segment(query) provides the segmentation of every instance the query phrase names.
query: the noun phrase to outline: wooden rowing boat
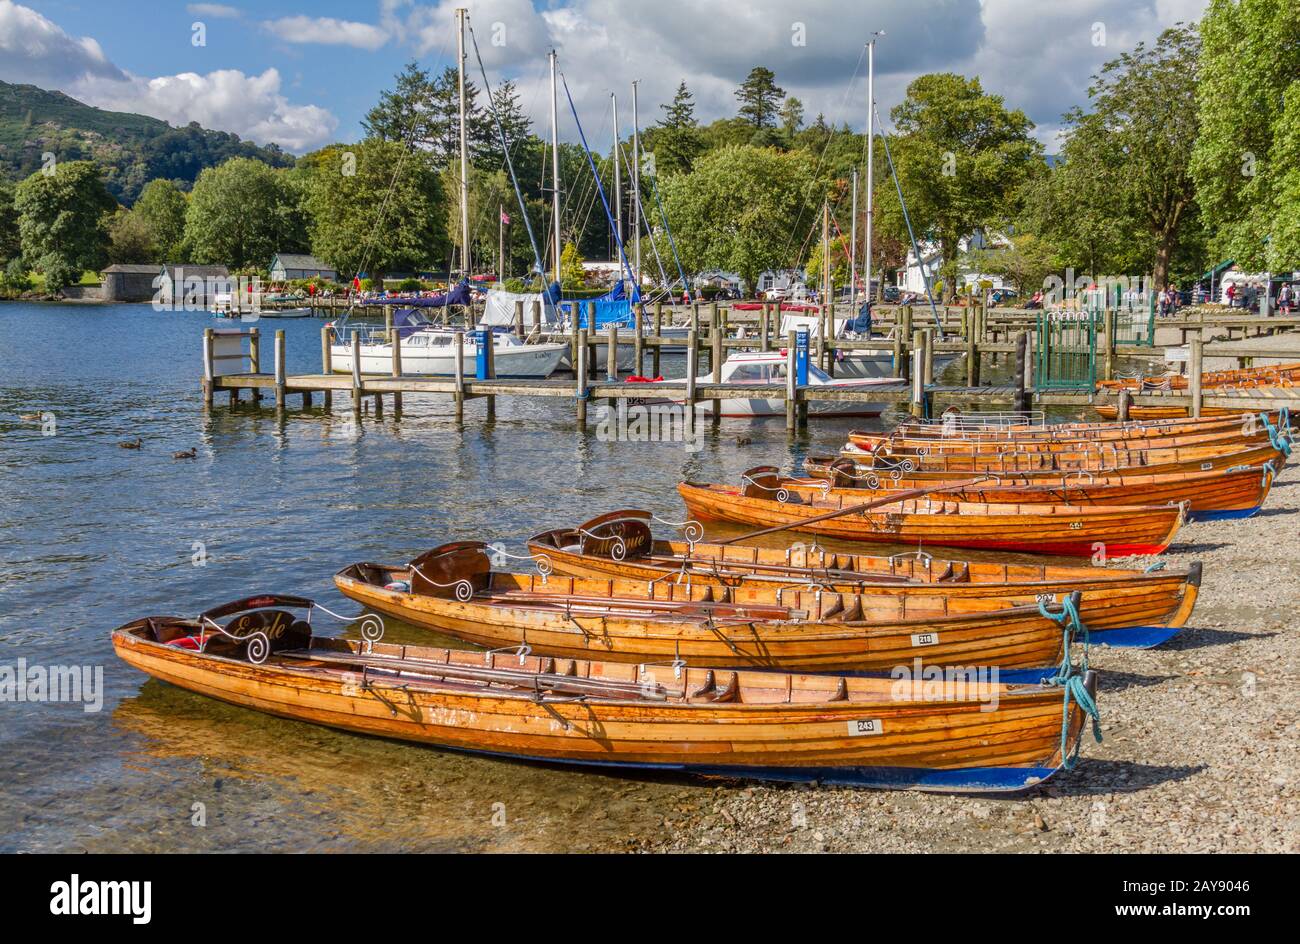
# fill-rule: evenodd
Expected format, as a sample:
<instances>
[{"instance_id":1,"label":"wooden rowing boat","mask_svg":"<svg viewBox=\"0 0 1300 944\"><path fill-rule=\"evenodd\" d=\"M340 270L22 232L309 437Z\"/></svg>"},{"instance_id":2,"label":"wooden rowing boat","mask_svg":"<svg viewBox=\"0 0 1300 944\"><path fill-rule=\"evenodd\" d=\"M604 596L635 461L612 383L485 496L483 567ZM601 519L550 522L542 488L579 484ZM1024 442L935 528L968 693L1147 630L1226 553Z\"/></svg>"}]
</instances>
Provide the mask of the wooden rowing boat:
<instances>
[{"instance_id":1,"label":"wooden rowing boat","mask_svg":"<svg viewBox=\"0 0 1300 944\"><path fill-rule=\"evenodd\" d=\"M403 567L359 562L334 575L341 593L369 608L486 648L525 646L540 654L566 658L592 657L624 662L684 661L710 667L757 667L796 671L888 671L917 659L936 665L968 664L1036 669L1059 662L1064 652L1063 628L1032 602L1010 607L997 598L972 599L956 606L945 595L912 598L832 592L810 585L780 587L685 584L671 580L589 579L546 574L507 573L491 570L487 547L477 542L455 542L430 550Z\"/></svg>"},{"instance_id":2,"label":"wooden rowing boat","mask_svg":"<svg viewBox=\"0 0 1300 944\"><path fill-rule=\"evenodd\" d=\"M853 460L859 473L876 472L879 476L899 472L899 478L906 477L934 479L983 474L1012 475L1052 474L1058 476L1065 472L1085 471L1095 474L1151 474L1187 471L1204 471L1270 463L1279 474L1288 459L1282 443L1224 444L1162 449L1128 449L1117 443L1107 443L1096 448L1074 452L1041 453L1037 452L951 455L943 454L884 456L847 447L839 456Z\"/></svg>"},{"instance_id":3,"label":"wooden rowing boat","mask_svg":"<svg viewBox=\"0 0 1300 944\"><path fill-rule=\"evenodd\" d=\"M1130 405L1129 410L1130 420L1142 421L1159 420L1173 420L1190 418L1190 412L1186 407L1176 406L1146 406ZM1257 413L1258 410L1203 407L1201 411L1202 417L1213 418L1239 418L1244 415ZM1119 409L1117 405L1096 403L1092 408L1098 415L1107 420L1114 420L1118 418Z\"/></svg>"},{"instance_id":4,"label":"wooden rowing boat","mask_svg":"<svg viewBox=\"0 0 1300 944\"><path fill-rule=\"evenodd\" d=\"M1284 364L1201 372L1201 383L1203 388L1235 386L1271 385L1300 379L1300 363ZM1190 377L1179 374L1165 374L1149 377L1120 378L1097 381L1097 389L1115 391L1123 390L1188 389Z\"/></svg>"},{"instance_id":5,"label":"wooden rowing boat","mask_svg":"<svg viewBox=\"0 0 1300 944\"><path fill-rule=\"evenodd\" d=\"M1272 442L1277 433L1251 413L1254 423L1229 422L1227 428L1206 431L1184 432L1153 431L1148 434L1106 439L1091 437L1064 438L1016 437L996 440L966 437L960 434L949 437L917 437L895 433L878 434L855 431L849 433L849 442L855 448L883 456L944 455L997 455L1003 453L1034 453L1045 452L1069 454L1103 453L1112 448L1128 451L1137 451L1185 447L1206 447L1243 448L1249 445Z\"/></svg>"},{"instance_id":6,"label":"wooden rowing boat","mask_svg":"<svg viewBox=\"0 0 1300 944\"><path fill-rule=\"evenodd\" d=\"M126 663L162 681L239 706L334 728L465 751L534 761L619 768L653 768L712 775L943 791L1020 791L1042 782L1071 761L1080 741L1086 709L1095 716L1096 673L1068 674L1056 685L1006 685L977 674L928 681L805 675L556 659L519 652L485 653L316 637L292 610L312 601L266 595L218 608L228 616L295 631L273 638L216 633L204 618L148 617L125 624L111 633L115 651ZM230 608L256 603L254 613Z\"/></svg>"},{"instance_id":7,"label":"wooden rowing boat","mask_svg":"<svg viewBox=\"0 0 1300 944\"><path fill-rule=\"evenodd\" d=\"M1249 423L1245 416L1168 419L1161 421L1137 421L1098 423L1062 423L1035 425L1014 424L991 426L954 423L904 421L891 434L875 434L863 431L850 431L849 440L863 447L874 439L900 437L905 440L943 441L953 439L960 441L1005 442L1039 440L1062 441L1103 441L1160 436L1228 432L1243 428L1243 422ZM1255 426L1262 426L1257 414L1249 414L1256 417ZM961 414L953 414L956 420L961 420ZM1274 414L1269 422L1277 422Z\"/></svg>"},{"instance_id":8,"label":"wooden rowing boat","mask_svg":"<svg viewBox=\"0 0 1300 944\"><path fill-rule=\"evenodd\" d=\"M1263 507L1275 477L1274 468L1267 463L1261 466L1242 466L1204 471L1141 474L1074 472L1048 475L990 474L988 481L956 490L950 497L973 502L1078 505L1153 505L1187 502L1190 520L1210 520L1251 517ZM952 484L947 480L922 480L903 475L897 479L874 471L859 472L851 460L840 458L826 465L810 458L804 462L809 479L781 478L779 489L825 492L828 486L857 500L868 501L895 492L927 485L943 486Z\"/></svg>"},{"instance_id":9,"label":"wooden rowing boat","mask_svg":"<svg viewBox=\"0 0 1300 944\"><path fill-rule=\"evenodd\" d=\"M1184 520L1185 505L1142 506L1084 506L974 503L932 498L904 499L890 506L814 521L830 512L860 504L833 492L824 498L782 493L774 469L761 467L744 474L740 487L684 482L677 487L692 517L700 521L723 520L759 527L786 525L795 530L854 541L1005 550L1090 557L1103 547L1107 557L1162 553L1169 546Z\"/></svg>"},{"instance_id":10,"label":"wooden rowing boat","mask_svg":"<svg viewBox=\"0 0 1300 944\"><path fill-rule=\"evenodd\" d=\"M1165 570L1150 572L1099 567L942 560L926 554L906 554L887 557L832 551L820 546L771 547L655 539L651 529L652 514L638 510L622 510L601 515L574 528L551 529L532 538L527 547L540 571L587 578L615 577L651 581L670 578L678 582L715 584L731 587L772 587L813 586L836 592L910 598L945 597L959 611L969 599L996 599L1008 607L1032 603L1042 596L1055 600L1080 592L1079 612L1095 644L1147 647L1164 642L1185 624L1195 605L1201 578L1200 562L1185 571Z\"/></svg>"}]
</instances>

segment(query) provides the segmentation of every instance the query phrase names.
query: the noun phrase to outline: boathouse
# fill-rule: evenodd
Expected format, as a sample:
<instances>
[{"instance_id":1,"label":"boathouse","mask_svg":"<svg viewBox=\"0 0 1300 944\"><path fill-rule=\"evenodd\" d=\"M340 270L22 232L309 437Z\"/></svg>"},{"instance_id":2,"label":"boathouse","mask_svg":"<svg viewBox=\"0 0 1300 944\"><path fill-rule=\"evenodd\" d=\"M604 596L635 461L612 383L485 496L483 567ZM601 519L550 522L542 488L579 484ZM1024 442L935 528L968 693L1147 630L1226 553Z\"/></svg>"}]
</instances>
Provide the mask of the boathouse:
<instances>
[{"instance_id":1,"label":"boathouse","mask_svg":"<svg viewBox=\"0 0 1300 944\"><path fill-rule=\"evenodd\" d=\"M167 307L204 309L210 307L216 296L233 292L235 281L230 275L228 267L213 265L170 265L163 265L157 275L159 281L157 291L158 302Z\"/></svg>"},{"instance_id":2,"label":"boathouse","mask_svg":"<svg viewBox=\"0 0 1300 944\"><path fill-rule=\"evenodd\" d=\"M269 267L269 276L272 282L317 278L337 282L337 271L311 255L301 254L276 253Z\"/></svg>"},{"instance_id":3,"label":"boathouse","mask_svg":"<svg viewBox=\"0 0 1300 944\"><path fill-rule=\"evenodd\" d=\"M157 281L160 271L159 264L114 264L101 271L101 292L103 300L107 302L142 302L151 300L157 290Z\"/></svg>"}]
</instances>

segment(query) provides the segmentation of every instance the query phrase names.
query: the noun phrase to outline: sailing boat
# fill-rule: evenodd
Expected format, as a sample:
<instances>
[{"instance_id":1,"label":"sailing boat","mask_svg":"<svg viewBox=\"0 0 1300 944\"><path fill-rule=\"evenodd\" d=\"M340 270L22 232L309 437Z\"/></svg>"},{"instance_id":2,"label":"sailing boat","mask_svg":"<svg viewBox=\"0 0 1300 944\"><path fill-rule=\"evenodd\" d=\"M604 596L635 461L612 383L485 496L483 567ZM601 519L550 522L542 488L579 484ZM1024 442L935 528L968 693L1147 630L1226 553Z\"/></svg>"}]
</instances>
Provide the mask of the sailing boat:
<instances>
[{"instance_id":1,"label":"sailing boat","mask_svg":"<svg viewBox=\"0 0 1300 944\"><path fill-rule=\"evenodd\" d=\"M548 323L554 320L554 302L558 295L558 286L551 291L535 295L489 294L480 328L487 329L492 344L495 375L502 378L541 379L553 374L568 351L568 344L527 342L507 329L514 321L515 300L524 300L526 311L534 300L540 302ZM456 372L456 332L435 323L423 310L399 309L392 323L400 349L403 374L451 376ZM463 280L441 300L444 307L459 303L469 310L471 299L467 280L472 272L469 217L469 171L465 101L465 46L466 10L457 9L460 140L460 204ZM335 342L330 346L335 372L351 371L352 344L358 345L361 372L389 372L392 365L392 342L383 328L373 326L352 328L350 339L344 340L341 327L335 329ZM468 332L463 339L463 362L474 363L478 358L481 332ZM509 164L509 149L498 121L497 126ZM509 173L514 181L513 165Z\"/></svg>"}]
</instances>

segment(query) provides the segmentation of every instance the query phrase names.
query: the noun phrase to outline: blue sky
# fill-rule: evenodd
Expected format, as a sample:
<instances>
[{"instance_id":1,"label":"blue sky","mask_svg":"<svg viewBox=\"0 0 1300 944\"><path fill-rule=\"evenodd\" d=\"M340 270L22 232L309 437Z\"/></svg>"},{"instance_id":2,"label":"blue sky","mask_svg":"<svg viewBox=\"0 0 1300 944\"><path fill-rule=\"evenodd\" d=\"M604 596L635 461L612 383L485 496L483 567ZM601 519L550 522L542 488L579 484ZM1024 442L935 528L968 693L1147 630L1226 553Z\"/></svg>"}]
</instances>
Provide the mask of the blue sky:
<instances>
[{"instance_id":1,"label":"blue sky","mask_svg":"<svg viewBox=\"0 0 1300 944\"><path fill-rule=\"evenodd\" d=\"M514 77L535 120L546 120L545 53L555 46L590 137L608 137L610 122L609 92L618 92L623 132L629 130L631 81L641 81L641 124L652 123L680 80L689 83L703 121L735 114L734 89L754 64L774 69L779 85L802 100L809 120L819 113L861 129L865 121L863 44L873 30L885 29L877 54L877 99L882 114L899 101L908 81L924 71L950 70L980 77L986 87L1027 112L1050 147L1062 111L1085 100L1088 77L1103 63L1173 23L1199 17L1206 0L788 0L659 0L649 4L616 0L466 0L493 83ZM101 107L147 113L179 124L190 120L298 152L360 135L359 121L408 58L437 70L454 60L454 0L281 0L270 2L187 3L164 0L0 0L0 79L56 88ZM204 44L194 44L194 23L203 23ZM562 137L577 139L569 122L562 121Z\"/></svg>"}]
</instances>

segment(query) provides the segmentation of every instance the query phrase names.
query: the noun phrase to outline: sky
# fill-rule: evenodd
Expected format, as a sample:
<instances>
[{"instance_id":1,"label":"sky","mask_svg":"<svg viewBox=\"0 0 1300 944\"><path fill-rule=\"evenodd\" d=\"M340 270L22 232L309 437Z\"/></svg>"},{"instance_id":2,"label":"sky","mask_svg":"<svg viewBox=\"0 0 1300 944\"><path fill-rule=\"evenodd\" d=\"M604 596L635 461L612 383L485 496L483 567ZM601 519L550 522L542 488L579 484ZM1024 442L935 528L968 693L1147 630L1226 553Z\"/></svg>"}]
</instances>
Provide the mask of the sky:
<instances>
[{"instance_id":1,"label":"sky","mask_svg":"<svg viewBox=\"0 0 1300 944\"><path fill-rule=\"evenodd\" d=\"M268 2L185 3L168 0L0 0L0 80L57 89L95 106L152 115L178 125L191 121L301 153L332 142L359 139L361 118L411 58L435 72L455 62L455 7L465 6L492 84L513 78L540 133L550 133L546 52L554 48L592 147L612 134L611 91L618 95L620 131L631 133L631 82L639 81L639 119L643 127L656 121L681 80L693 91L702 123L736 114L735 89L755 64L773 69L778 85L801 100L809 122L819 115L866 130L865 42L881 29L876 47L876 102L885 122L912 79L925 72L948 71L979 77L984 87L1027 113L1050 151L1055 147L1062 112L1086 102L1089 77L1103 64L1176 22L1198 20L1207 0L652 0L443 0L272 0ZM575 142L578 136L561 92L560 137ZM481 84L471 51L470 76Z\"/></svg>"}]
</instances>

